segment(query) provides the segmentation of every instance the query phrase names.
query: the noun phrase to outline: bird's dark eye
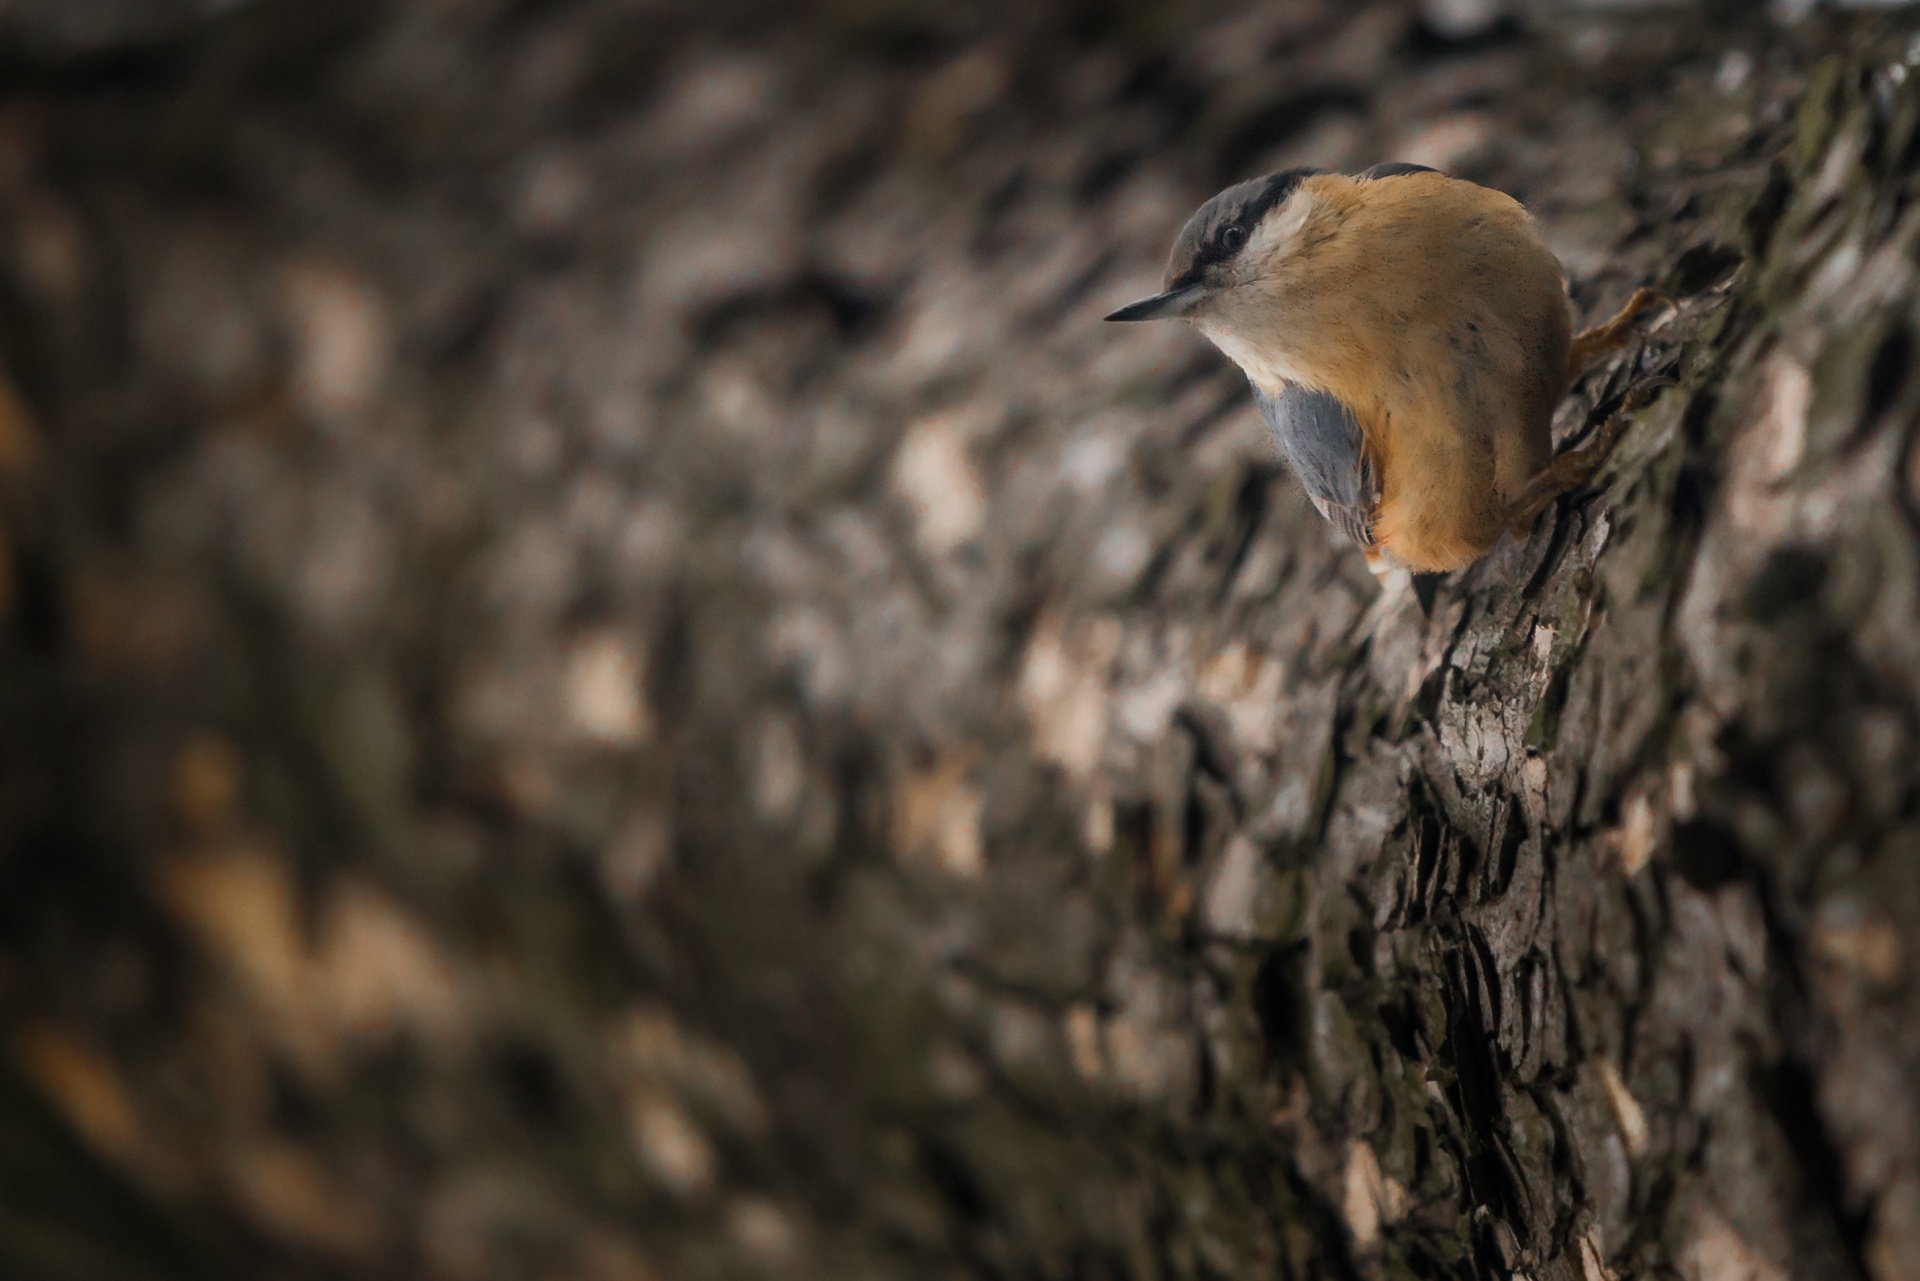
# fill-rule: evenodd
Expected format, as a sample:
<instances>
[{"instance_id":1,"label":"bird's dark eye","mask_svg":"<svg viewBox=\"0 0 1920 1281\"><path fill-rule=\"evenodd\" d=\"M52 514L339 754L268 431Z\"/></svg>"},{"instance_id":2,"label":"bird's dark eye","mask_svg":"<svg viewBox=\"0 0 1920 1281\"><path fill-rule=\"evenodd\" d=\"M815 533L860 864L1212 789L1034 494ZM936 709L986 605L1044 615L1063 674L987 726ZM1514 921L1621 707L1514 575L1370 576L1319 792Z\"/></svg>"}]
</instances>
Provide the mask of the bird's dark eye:
<instances>
[{"instance_id":1,"label":"bird's dark eye","mask_svg":"<svg viewBox=\"0 0 1920 1281\"><path fill-rule=\"evenodd\" d=\"M1236 224L1229 224L1219 233L1218 242L1221 248L1229 253L1237 252L1246 243L1247 233L1243 228Z\"/></svg>"}]
</instances>

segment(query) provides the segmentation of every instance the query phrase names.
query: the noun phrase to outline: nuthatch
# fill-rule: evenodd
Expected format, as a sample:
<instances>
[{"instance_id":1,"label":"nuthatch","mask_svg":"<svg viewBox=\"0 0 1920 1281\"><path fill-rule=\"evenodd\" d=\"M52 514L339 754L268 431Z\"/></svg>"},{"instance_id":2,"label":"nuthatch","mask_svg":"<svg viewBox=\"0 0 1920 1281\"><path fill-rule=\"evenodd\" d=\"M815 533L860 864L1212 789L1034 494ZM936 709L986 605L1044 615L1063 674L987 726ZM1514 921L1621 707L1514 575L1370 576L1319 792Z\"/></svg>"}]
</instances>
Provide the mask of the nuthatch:
<instances>
[{"instance_id":1,"label":"nuthatch","mask_svg":"<svg viewBox=\"0 0 1920 1281\"><path fill-rule=\"evenodd\" d=\"M1628 325L1659 296L1643 289L1608 323L1574 336L1560 267L1530 215L1510 196L1421 166L1389 163L1352 176L1296 168L1239 184L1209 199L1188 221L1172 250L1162 292L1114 311L1108 321L1186 318L1241 367L1289 465L1323 515L1358 542L1377 573L1395 564L1416 572L1458 570L1490 550L1504 530L1523 538L1546 505L1589 479L1625 429L1623 410L1584 448L1552 455L1551 419L1573 378L1594 355L1622 344Z\"/></svg>"}]
</instances>

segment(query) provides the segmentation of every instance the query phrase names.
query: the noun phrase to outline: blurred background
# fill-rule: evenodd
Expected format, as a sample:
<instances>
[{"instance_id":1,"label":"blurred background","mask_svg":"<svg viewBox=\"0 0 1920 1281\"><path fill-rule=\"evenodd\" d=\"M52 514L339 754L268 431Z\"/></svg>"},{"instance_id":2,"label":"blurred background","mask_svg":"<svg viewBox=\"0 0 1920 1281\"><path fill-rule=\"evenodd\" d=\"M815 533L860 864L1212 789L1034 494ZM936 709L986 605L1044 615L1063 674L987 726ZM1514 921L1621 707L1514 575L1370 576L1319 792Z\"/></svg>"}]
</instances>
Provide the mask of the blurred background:
<instances>
[{"instance_id":1,"label":"blurred background","mask_svg":"<svg viewBox=\"0 0 1920 1281\"><path fill-rule=\"evenodd\" d=\"M1920 991L1914 983L1920 468L1912 464L1917 24L1900 6L1527 0L920 3L915 0L5 0L0 41L0 1275L28 1278L1406 1278L1920 1279ZM1676 377L1598 486L1421 605L1387 597L1282 471L1238 374L1191 332L1097 321L1153 287L1184 217L1222 185L1293 164L1355 170L1387 159L1426 163L1519 195L1543 223L1585 324L1652 284L1676 305L1579 383L1558 422L1570 436L1651 371Z\"/></svg>"}]
</instances>

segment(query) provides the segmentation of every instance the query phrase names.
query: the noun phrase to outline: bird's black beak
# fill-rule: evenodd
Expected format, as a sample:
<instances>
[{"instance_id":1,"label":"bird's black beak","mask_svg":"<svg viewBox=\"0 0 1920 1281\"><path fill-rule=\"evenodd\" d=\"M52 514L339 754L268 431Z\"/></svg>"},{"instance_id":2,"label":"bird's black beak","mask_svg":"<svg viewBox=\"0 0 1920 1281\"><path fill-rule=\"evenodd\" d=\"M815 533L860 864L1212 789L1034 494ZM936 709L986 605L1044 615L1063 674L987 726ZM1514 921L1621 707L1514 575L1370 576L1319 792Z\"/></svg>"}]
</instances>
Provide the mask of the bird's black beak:
<instances>
[{"instance_id":1,"label":"bird's black beak","mask_svg":"<svg viewBox=\"0 0 1920 1281\"><path fill-rule=\"evenodd\" d=\"M1183 288L1168 291L1135 301L1116 310L1104 317L1105 321L1116 322L1141 321L1176 318L1187 314L1199 300L1202 291L1200 285L1189 285Z\"/></svg>"}]
</instances>

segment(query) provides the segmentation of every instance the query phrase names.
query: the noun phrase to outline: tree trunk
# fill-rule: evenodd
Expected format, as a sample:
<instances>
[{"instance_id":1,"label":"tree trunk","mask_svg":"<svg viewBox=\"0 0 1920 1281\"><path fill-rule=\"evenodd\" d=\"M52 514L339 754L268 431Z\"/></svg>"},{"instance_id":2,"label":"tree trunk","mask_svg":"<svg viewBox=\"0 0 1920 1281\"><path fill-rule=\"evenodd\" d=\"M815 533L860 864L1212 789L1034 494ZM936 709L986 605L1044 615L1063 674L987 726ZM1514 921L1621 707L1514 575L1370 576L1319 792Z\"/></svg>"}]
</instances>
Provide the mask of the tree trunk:
<instances>
[{"instance_id":1,"label":"tree trunk","mask_svg":"<svg viewBox=\"0 0 1920 1281\"><path fill-rule=\"evenodd\" d=\"M0 789L0 1271L19 1277L1122 1278L1920 1279L1920 469L1913 457L1920 36L1892 17L1763 21L1723 6L1614 17L1572 4L1467 32L1474 5L1268 4L1201 14L1114 4L1060 18L876 3L805 10L420 0L339 5L28 0L0 11L0 498L5 542ZM1238 374L1186 330L1096 322L1150 286L1184 216L1224 182L1294 163L1352 167L1417 160L1521 194L1544 224L1588 324L1648 284L1675 302L1578 383L1557 425L1572 440L1649 375L1673 376L1593 485L1467 572L1384 593L1278 466Z\"/></svg>"}]
</instances>

